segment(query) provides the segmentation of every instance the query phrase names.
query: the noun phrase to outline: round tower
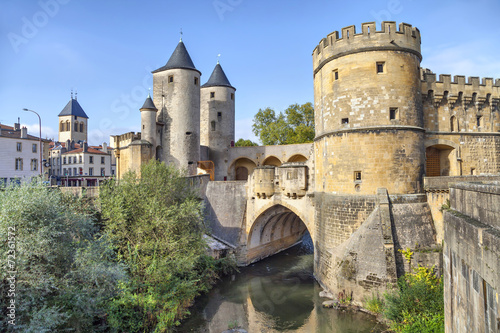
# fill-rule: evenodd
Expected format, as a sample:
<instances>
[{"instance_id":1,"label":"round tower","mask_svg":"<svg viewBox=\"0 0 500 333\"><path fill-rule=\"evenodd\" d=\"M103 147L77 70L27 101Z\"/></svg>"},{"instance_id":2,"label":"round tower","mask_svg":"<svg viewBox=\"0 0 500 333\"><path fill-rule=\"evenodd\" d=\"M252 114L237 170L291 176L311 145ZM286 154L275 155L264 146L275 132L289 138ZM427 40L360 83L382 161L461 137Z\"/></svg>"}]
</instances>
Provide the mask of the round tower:
<instances>
[{"instance_id":1,"label":"round tower","mask_svg":"<svg viewBox=\"0 0 500 333\"><path fill-rule=\"evenodd\" d=\"M200 140L200 145L208 147L209 155L209 160L214 161L214 180L223 180L227 173L227 166L224 162L227 158L227 154L228 150L234 142L235 138L235 93L236 89L231 85L218 61L208 81L201 88L201 108L200 120L201 126L200 131L201 135Z\"/></svg>"},{"instance_id":2,"label":"round tower","mask_svg":"<svg viewBox=\"0 0 500 333\"><path fill-rule=\"evenodd\" d=\"M153 71L153 97L160 109L157 119L163 126L161 137L161 146L163 150L157 149L158 159L187 170L188 175L196 175L197 165L200 155L200 80L201 72L196 69L181 39L165 66Z\"/></svg>"},{"instance_id":3,"label":"round tower","mask_svg":"<svg viewBox=\"0 0 500 333\"><path fill-rule=\"evenodd\" d=\"M422 102L420 92L420 34L418 29L404 23L399 24L399 30L394 22L382 22L382 29L378 32L374 23L362 23L362 32L357 34L354 26L342 28L341 36L335 31L322 40L313 52L316 139L315 137L316 191L343 194L375 194L378 188L386 188L390 194L407 194L420 192L425 160Z\"/></svg>"},{"instance_id":4,"label":"round tower","mask_svg":"<svg viewBox=\"0 0 500 333\"><path fill-rule=\"evenodd\" d=\"M152 155L154 156L156 149L157 144L156 143L156 125L157 109L154 104L149 94L140 110L141 114L141 139L150 142L153 147Z\"/></svg>"}]
</instances>

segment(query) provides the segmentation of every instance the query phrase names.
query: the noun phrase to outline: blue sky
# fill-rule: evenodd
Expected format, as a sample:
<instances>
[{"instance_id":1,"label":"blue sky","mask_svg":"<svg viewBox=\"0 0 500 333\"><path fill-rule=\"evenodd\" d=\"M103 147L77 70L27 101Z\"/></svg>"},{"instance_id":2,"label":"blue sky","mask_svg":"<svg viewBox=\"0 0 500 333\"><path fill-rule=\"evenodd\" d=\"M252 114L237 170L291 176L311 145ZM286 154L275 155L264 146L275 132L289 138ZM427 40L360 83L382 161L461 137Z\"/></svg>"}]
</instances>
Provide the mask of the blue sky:
<instances>
[{"instance_id":1,"label":"blue sky","mask_svg":"<svg viewBox=\"0 0 500 333\"><path fill-rule=\"evenodd\" d=\"M89 117L89 140L91 144L109 142L109 135L140 130L140 108L152 83L151 71L164 65L177 45L181 27L184 42L196 66L202 73L201 82L207 81L217 61L217 54L221 54L220 61L232 85L236 87L236 139L241 137L255 139L251 131L252 118L259 108L271 107L280 112L293 103L313 102L312 51L319 41L331 32L353 24L360 30L360 23L376 21L378 30L383 19L408 23L419 28L422 36L422 66L441 74L500 78L500 0L419 1L415 0L351 1L276 1L266 0L146 1L42 0L38 1L2 0L0 4L0 122L11 126L20 116L22 124L27 125L31 134L38 135L38 120L34 114L21 111L25 107L39 112L42 117L42 136L57 138L57 116L69 100L71 89L78 90L78 100Z\"/></svg>"}]
</instances>

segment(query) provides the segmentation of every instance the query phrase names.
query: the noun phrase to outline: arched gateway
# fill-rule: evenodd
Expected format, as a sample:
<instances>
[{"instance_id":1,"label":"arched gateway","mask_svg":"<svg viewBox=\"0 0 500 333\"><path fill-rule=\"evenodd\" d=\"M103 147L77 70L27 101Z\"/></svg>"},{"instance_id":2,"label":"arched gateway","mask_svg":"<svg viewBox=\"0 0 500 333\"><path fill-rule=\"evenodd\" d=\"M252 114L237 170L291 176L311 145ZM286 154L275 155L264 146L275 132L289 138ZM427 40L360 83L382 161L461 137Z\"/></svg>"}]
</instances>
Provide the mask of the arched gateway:
<instances>
[{"instance_id":1,"label":"arched gateway","mask_svg":"<svg viewBox=\"0 0 500 333\"><path fill-rule=\"evenodd\" d=\"M280 204L276 204L266 209L255 219L251 225L247 235L247 263L254 262L275 254L292 246L301 240L304 235L309 231L305 223L299 215L290 208Z\"/></svg>"}]
</instances>

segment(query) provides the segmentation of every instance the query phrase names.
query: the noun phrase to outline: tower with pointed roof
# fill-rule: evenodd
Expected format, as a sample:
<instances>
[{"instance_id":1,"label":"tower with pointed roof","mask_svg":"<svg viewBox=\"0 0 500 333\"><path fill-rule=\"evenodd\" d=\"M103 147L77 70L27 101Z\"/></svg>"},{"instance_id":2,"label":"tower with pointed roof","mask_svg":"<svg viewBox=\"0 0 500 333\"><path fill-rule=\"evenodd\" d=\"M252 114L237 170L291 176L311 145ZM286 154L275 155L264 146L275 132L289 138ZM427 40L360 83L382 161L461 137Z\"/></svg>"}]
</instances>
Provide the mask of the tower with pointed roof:
<instances>
[{"instance_id":1,"label":"tower with pointed roof","mask_svg":"<svg viewBox=\"0 0 500 333\"><path fill-rule=\"evenodd\" d=\"M214 161L214 174L215 180L224 180L224 176L227 172L227 165L221 162L227 160L227 156L228 150L234 142L235 138L235 93L236 89L231 85L219 62L218 61L209 79L201 88L200 125L200 145L208 147L209 156L209 160Z\"/></svg>"},{"instance_id":2,"label":"tower with pointed roof","mask_svg":"<svg viewBox=\"0 0 500 333\"><path fill-rule=\"evenodd\" d=\"M59 129L58 142L65 142L68 140L72 141L79 142L87 141L88 121L88 116L80 105L75 96L75 99L71 93L71 99L59 114Z\"/></svg>"},{"instance_id":3,"label":"tower with pointed roof","mask_svg":"<svg viewBox=\"0 0 500 333\"><path fill-rule=\"evenodd\" d=\"M197 163L200 158L200 80L201 72L196 69L184 44L181 39L166 65L152 72L153 76L153 98L159 110L157 120L162 127L160 138L155 147L158 159L187 170L189 175L195 175L197 170Z\"/></svg>"},{"instance_id":4,"label":"tower with pointed roof","mask_svg":"<svg viewBox=\"0 0 500 333\"><path fill-rule=\"evenodd\" d=\"M141 136L142 140L145 140L152 144L153 147L152 152L153 157L155 154L157 144L156 125L156 119L158 110L152 100L149 94L140 110L141 114Z\"/></svg>"}]
</instances>

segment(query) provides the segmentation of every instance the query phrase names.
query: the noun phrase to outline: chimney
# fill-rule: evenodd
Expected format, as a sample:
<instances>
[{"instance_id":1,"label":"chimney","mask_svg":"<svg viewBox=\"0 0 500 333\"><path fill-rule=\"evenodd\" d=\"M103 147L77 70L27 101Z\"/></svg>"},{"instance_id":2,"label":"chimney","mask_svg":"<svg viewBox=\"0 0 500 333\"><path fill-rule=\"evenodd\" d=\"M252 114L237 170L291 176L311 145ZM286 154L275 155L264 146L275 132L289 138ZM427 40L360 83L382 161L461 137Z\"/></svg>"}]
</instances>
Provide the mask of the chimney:
<instances>
[{"instance_id":1,"label":"chimney","mask_svg":"<svg viewBox=\"0 0 500 333\"><path fill-rule=\"evenodd\" d=\"M18 116L18 122L16 123L14 123L14 129L15 131L19 131L20 129L20 119Z\"/></svg>"},{"instance_id":2,"label":"chimney","mask_svg":"<svg viewBox=\"0 0 500 333\"><path fill-rule=\"evenodd\" d=\"M71 148L72 150L75 149L75 142L73 139L71 142Z\"/></svg>"},{"instance_id":3,"label":"chimney","mask_svg":"<svg viewBox=\"0 0 500 333\"><path fill-rule=\"evenodd\" d=\"M20 138L23 139L24 139L28 138L27 129L26 127L22 127L21 130L21 134Z\"/></svg>"},{"instance_id":4,"label":"chimney","mask_svg":"<svg viewBox=\"0 0 500 333\"><path fill-rule=\"evenodd\" d=\"M102 147L102 151L106 153L108 152L107 145L107 143L105 142L103 142Z\"/></svg>"},{"instance_id":5,"label":"chimney","mask_svg":"<svg viewBox=\"0 0 500 333\"><path fill-rule=\"evenodd\" d=\"M84 141L83 144L83 152L87 152L88 150L88 145L86 141Z\"/></svg>"},{"instance_id":6,"label":"chimney","mask_svg":"<svg viewBox=\"0 0 500 333\"><path fill-rule=\"evenodd\" d=\"M66 145L65 143L67 151L71 151L72 150L71 146L71 142L69 139L66 141Z\"/></svg>"}]
</instances>

